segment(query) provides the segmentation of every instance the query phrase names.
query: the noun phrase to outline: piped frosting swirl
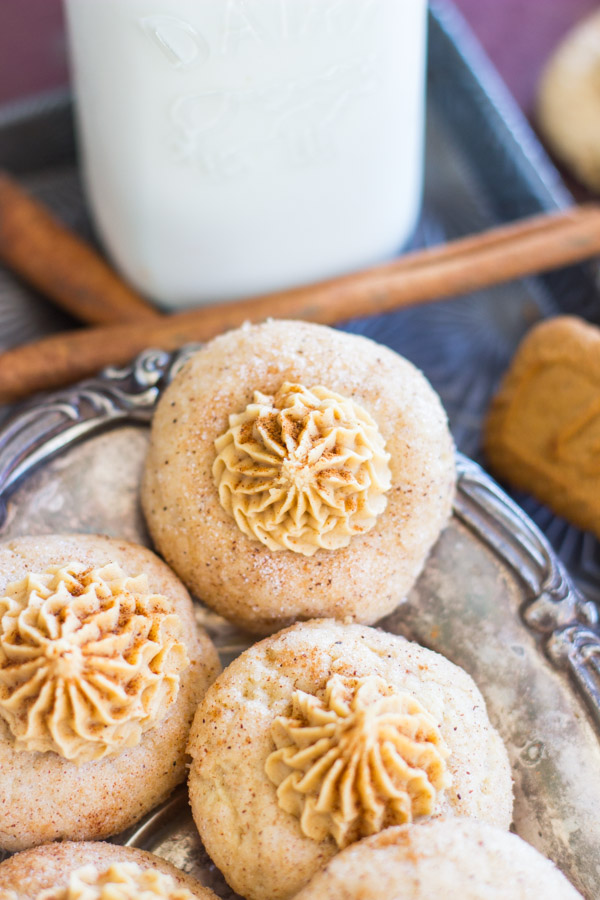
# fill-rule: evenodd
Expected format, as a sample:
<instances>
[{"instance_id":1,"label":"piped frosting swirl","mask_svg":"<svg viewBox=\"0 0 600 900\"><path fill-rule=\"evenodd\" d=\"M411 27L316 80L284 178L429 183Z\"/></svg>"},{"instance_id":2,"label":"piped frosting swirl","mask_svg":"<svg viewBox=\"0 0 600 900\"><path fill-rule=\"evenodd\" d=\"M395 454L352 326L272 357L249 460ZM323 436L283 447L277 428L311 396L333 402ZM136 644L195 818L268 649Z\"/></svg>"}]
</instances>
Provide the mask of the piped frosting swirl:
<instances>
[{"instance_id":1,"label":"piped frosting swirl","mask_svg":"<svg viewBox=\"0 0 600 900\"><path fill-rule=\"evenodd\" d=\"M213 468L221 505L232 516L243 533L261 542L272 551L287 549L309 557L320 548L335 549L347 546L353 535L367 533L375 524L377 517L386 507L386 495L391 483L388 454L380 431L368 412L356 402L319 385L309 389L300 384L285 383L273 397L256 391L253 400L242 413L230 415L228 429L215 442L217 454Z\"/></svg>"},{"instance_id":2,"label":"piped frosting swirl","mask_svg":"<svg viewBox=\"0 0 600 900\"><path fill-rule=\"evenodd\" d=\"M277 717L271 732L276 749L268 756L265 766L266 775L276 785L279 807L299 819L302 832L311 839L321 841L331 836L340 848L392 825L408 823L433 813L444 790L451 784L446 762L450 753L433 718L413 696L399 692L378 676L351 678L334 675L329 679L322 697L298 691L293 694L291 717Z\"/></svg>"},{"instance_id":3,"label":"piped frosting swirl","mask_svg":"<svg viewBox=\"0 0 600 900\"><path fill-rule=\"evenodd\" d=\"M49 889L40 893L35 900L194 900L194 896L188 889L179 887L171 876L153 869L143 869L136 863L123 862L111 865L106 871L100 872L92 865L81 867L70 874L69 883L66 887Z\"/></svg>"},{"instance_id":4,"label":"piped frosting swirl","mask_svg":"<svg viewBox=\"0 0 600 900\"><path fill-rule=\"evenodd\" d=\"M181 638L182 624L164 596L150 593L146 574L129 577L114 563L95 569L73 562L63 566L52 566L42 573L32 573L8 586L0 602L0 717L7 723L16 751L51 751L78 764L111 756L138 744L143 734L159 722L178 695L181 672L190 664Z\"/></svg>"}]
</instances>

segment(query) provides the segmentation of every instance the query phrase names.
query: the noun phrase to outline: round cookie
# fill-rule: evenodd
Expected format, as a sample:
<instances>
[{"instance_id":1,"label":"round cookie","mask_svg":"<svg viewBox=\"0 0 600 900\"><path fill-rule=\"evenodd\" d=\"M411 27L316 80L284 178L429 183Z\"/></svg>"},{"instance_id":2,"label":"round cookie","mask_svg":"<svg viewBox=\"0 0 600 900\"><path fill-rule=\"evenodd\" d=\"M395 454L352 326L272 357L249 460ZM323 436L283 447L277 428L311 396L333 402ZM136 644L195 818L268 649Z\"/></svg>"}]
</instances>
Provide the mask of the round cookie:
<instances>
[{"instance_id":1,"label":"round cookie","mask_svg":"<svg viewBox=\"0 0 600 900\"><path fill-rule=\"evenodd\" d=\"M16 736L9 726L10 700L0 709L0 847L13 851L58 839L101 839L129 827L165 798L186 775L185 743L197 704L220 669L217 654L207 635L196 627L193 606L187 591L167 566L145 547L96 535L22 537L0 545L0 607L8 586L58 567L81 564L90 574L107 565L109 575L113 565L130 578L145 575L150 593L163 596L157 601L166 606L161 628L175 621L182 634L169 652L181 652L183 643L189 664L179 672L178 688L156 722L139 736L132 731L116 749L117 753L79 763L68 755L73 745L94 753L106 751L78 738L83 728L76 732L55 723L49 715L37 722L29 705L26 722L33 721L44 740L49 740L50 728L65 744L49 750L16 749ZM127 688L112 694L112 704L137 702L134 681ZM12 652L8 646L9 615L5 611L0 628L1 645L15 656L21 639L11 640L17 647ZM11 683L11 667L0 667L0 692ZM125 661L107 661L107 666L135 667L135 648ZM124 630L140 619L125 618L114 625L122 640ZM109 703L109 715L116 716L114 740L121 740L121 722ZM147 675L160 690L174 679ZM57 665L68 665L75 651L68 649ZM77 604L79 590L74 590L67 603ZM151 665L158 669L156 649L149 648L155 656ZM68 684L69 673L63 672L63 684ZM51 714L58 709L57 692ZM96 680L102 692L107 684ZM144 677L142 667L135 678ZM97 645L96 654L105 652ZM84 653L95 649L89 644Z\"/></svg>"},{"instance_id":2,"label":"round cookie","mask_svg":"<svg viewBox=\"0 0 600 900\"><path fill-rule=\"evenodd\" d=\"M217 611L254 632L267 633L297 620L323 616L373 623L392 610L404 598L421 571L430 549L450 516L455 480L453 446L440 400L422 374L410 362L371 340L317 325L294 321L272 321L231 331L211 341L189 361L163 395L155 413L142 490L143 510L156 547L196 596ZM230 416L244 413L259 391L270 403L288 386L314 389L320 386L356 404L374 421L388 451L391 485L384 495L388 503L368 532L352 534L347 546L318 550L311 556L289 549L274 550L242 531L234 517L222 507L213 469L216 457L215 441L226 433Z\"/></svg>"},{"instance_id":3,"label":"round cookie","mask_svg":"<svg viewBox=\"0 0 600 900\"><path fill-rule=\"evenodd\" d=\"M600 14L597 10L576 24L561 42L546 65L540 81L537 103L537 120L541 132L552 150L589 189L597 193L600 189L600 124L597 112L600 96Z\"/></svg>"},{"instance_id":4,"label":"round cookie","mask_svg":"<svg viewBox=\"0 0 600 900\"><path fill-rule=\"evenodd\" d=\"M341 852L300 891L295 900L381 900L428 900L439 897L459 897L463 900L538 900L541 896L548 900L576 900L581 896L553 864L516 835L492 827L480 822L465 820L427 822L420 827L402 826L388 829L376 836L362 840Z\"/></svg>"},{"instance_id":5,"label":"round cookie","mask_svg":"<svg viewBox=\"0 0 600 900\"><path fill-rule=\"evenodd\" d=\"M489 723L484 700L469 675L443 657L395 635L363 626L320 620L294 626L256 644L234 661L211 687L196 713L188 747L193 759L189 780L192 812L205 847L234 890L250 900L282 900L293 896L323 864L339 851L341 819L365 833L408 819L395 816L397 798L389 791L383 818L371 818L388 776L395 777L391 762L365 786L361 758L356 761L362 787L352 773L352 764L346 760L344 774L349 773L350 807L355 800L360 814L352 821L335 797L325 833L319 831L322 819L315 815L314 796L295 793L276 771L299 716L305 726L319 726L319 730L296 732L300 757L320 766L327 753L331 759L344 742L377 739L378 746L369 750L385 757L393 737L378 743L395 710L379 705L383 719L374 720L357 706L347 734L327 741L344 701L330 693L328 710L319 709L332 685L385 685L419 703L433 721L451 784L433 793L434 805L419 808L421 813L474 817L508 829L512 813L512 782L507 754L499 735ZM417 769L427 769L427 752L440 776L439 757L435 761L435 746L408 747ZM406 735L422 735L427 730L422 717L400 716ZM430 786L418 783L422 773L412 768L408 787L416 786L413 801L420 804ZM289 772L292 788L307 769ZM371 804L369 784L377 784L375 801ZM355 739L362 716L367 729ZM340 843L361 835L349 830ZM333 767L320 770L321 785ZM282 722L288 730L282 742ZM305 791L313 791L306 778Z\"/></svg>"},{"instance_id":6,"label":"round cookie","mask_svg":"<svg viewBox=\"0 0 600 900\"><path fill-rule=\"evenodd\" d=\"M193 878L158 856L138 849L101 842L65 842L48 844L19 853L0 864L0 897L8 897L12 900L37 900L41 892L52 889L58 891L67 887L71 873L85 866L93 866L100 874L115 864L135 864L143 870L150 869L170 877L176 890L187 891L198 900L217 900L216 895Z\"/></svg>"}]
</instances>

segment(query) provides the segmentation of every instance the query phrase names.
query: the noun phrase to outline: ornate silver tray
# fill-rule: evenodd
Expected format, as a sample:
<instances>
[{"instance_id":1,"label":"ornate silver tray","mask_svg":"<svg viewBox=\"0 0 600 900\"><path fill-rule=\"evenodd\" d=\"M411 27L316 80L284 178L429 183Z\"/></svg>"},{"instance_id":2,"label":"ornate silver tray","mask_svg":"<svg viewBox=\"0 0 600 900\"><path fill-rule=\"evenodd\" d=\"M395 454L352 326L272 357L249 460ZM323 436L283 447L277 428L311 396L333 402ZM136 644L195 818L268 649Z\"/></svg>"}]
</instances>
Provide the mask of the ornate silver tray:
<instances>
[{"instance_id":1,"label":"ornate silver tray","mask_svg":"<svg viewBox=\"0 0 600 900\"><path fill-rule=\"evenodd\" d=\"M473 674L486 699L491 717L508 746L515 783L515 826L518 833L555 861L589 900L600 896L600 741L600 641L596 606L580 597L540 531L476 464L459 455L459 483L453 520L437 544L421 578L404 605L379 625L390 631L407 635L447 656ZM98 532L148 543L138 501L138 484L148 437L147 425L160 392L195 347L173 354L147 350L129 368L106 370L101 376L28 405L0 431L0 537L5 540L23 533ZM138 826L114 839L157 852L209 885L223 898L234 896L204 852L192 822L183 788ZM212 635L226 666L252 639L198 603L198 619Z\"/></svg>"},{"instance_id":2,"label":"ornate silver tray","mask_svg":"<svg viewBox=\"0 0 600 900\"><path fill-rule=\"evenodd\" d=\"M524 216L567 205L573 201L523 116L449 0L430 0L426 164L422 216L412 240L413 247L429 246ZM496 387L523 335L537 319L548 314L570 313L600 324L598 263L575 266L547 275L499 286L459 298L342 324L345 329L367 335L404 355L425 373L443 400L457 447L470 457L483 462L480 437L482 421ZM15 174L58 218L92 242L95 236L82 190L75 148L71 97L66 91L34 97L0 108L0 166ZM585 595L600 604L600 543L593 534L583 533L526 494L514 492L515 499L539 525ZM0 265L0 351L75 324ZM7 412L0 407L0 422Z\"/></svg>"}]
</instances>

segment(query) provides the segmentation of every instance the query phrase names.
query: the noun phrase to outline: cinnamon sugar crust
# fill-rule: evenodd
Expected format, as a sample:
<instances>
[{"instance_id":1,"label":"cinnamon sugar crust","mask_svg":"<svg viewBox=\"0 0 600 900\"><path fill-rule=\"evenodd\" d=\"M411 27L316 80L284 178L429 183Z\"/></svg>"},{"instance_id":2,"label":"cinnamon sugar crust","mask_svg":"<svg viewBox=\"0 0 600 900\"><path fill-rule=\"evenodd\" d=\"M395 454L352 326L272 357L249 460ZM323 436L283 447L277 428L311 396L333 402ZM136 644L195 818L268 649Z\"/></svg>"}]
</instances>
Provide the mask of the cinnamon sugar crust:
<instances>
[{"instance_id":1,"label":"cinnamon sugar crust","mask_svg":"<svg viewBox=\"0 0 600 900\"><path fill-rule=\"evenodd\" d=\"M93 569L115 562L129 576L147 575L150 591L161 595L183 623L182 638L191 664L181 674L177 698L160 721L143 734L138 744L111 757L77 764L53 752L33 752L16 749L8 724L0 717L0 848L15 851L53 840L78 840L99 839L118 833L131 825L168 796L174 787L185 778L187 761L185 747L191 722L198 703L220 669L216 651L207 635L196 626L192 602L185 588L165 564L146 548L127 542L94 535L20 537L0 545L0 595L9 584L25 577L28 573L43 571L50 566L64 566L76 560Z\"/></svg>"},{"instance_id":2,"label":"cinnamon sugar crust","mask_svg":"<svg viewBox=\"0 0 600 900\"><path fill-rule=\"evenodd\" d=\"M143 510L156 547L196 596L221 614L254 632L267 633L294 621L323 615L371 624L392 610L403 600L422 569L431 548L450 516L455 483L454 450L441 402L422 374L411 364L392 351L365 338L308 323L292 321L270 321L261 325L241 327L215 339L190 360L165 392L156 411L142 489ZM274 396L286 382L322 387L355 401L374 419L390 454L391 488L386 494L388 504L368 533L354 534L347 546L332 550L320 548L310 558L286 549L275 552L243 533L221 504L212 470L216 458L215 441L228 430L229 415L243 413L257 391Z\"/></svg>"},{"instance_id":3,"label":"cinnamon sugar crust","mask_svg":"<svg viewBox=\"0 0 600 900\"><path fill-rule=\"evenodd\" d=\"M178 888L188 890L197 900L218 900L211 890L202 886L193 878L159 857L142 850L101 842L66 842L49 844L19 853L0 864L0 898L9 897L13 900L36 900L42 891L54 888L58 889L66 887L71 872L89 864L102 872L114 864L125 863L134 863L145 869L152 869L171 877Z\"/></svg>"},{"instance_id":4,"label":"cinnamon sugar crust","mask_svg":"<svg viewBox=\"0 0 600 900\"><path fill-rule=\"evenodd\" d=\"M420 827L402 826L388 829L380 834L353 845L338 855L298 894L296 900L381 900L426 900L446 896L463 900L550 900L581 900L580 895L554 865L516 835L499 830L481 822L452 820L427 823Z\"/></svg>"},{"instance_id":5,"label":"cinnamon sugar crust","mask_svg":"<svg viewBox=\"0 0 600 900\"><path fill-rule=\"evenodd\" d=\"M470 676L443 657L395 635L359 625L346 625L330 620L318 620L296 625L250 647L221 674L198 708L190 736L189 751L193 758L189 781L190 797L194 818L207 851L234 890L249 900L288 900L339 850L331 833L319 840L306 835L298 815L281 808L276 786L269 776L267 761L277 746L272 735L277 718L292 716L294 694L298 691L321 696L332 677L365 679L375 675L397 692L410 694L432 718L449 752L446 761L449 783L433 810L436 816L474 817L508 829L512 816L512 780L505 746L489 721L484 700Z\"/></svg>"}]
</instances>

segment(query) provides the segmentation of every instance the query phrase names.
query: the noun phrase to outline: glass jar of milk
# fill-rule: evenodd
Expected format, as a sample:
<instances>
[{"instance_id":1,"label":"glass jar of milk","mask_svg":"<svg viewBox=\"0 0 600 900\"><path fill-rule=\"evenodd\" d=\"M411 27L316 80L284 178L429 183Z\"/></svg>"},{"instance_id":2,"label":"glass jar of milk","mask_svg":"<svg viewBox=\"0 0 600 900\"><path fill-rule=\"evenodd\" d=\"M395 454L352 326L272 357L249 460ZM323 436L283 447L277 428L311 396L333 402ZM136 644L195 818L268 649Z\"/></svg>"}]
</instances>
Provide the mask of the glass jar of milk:
<instances>
[{"instance_id":1,"label":"glass jar of milk","mask_svg":"<svg viewBox=\"0 0 600 900\"><path fill-rule=\"evenodd\" d=\"M421 195L426 27L426 0L66 0L83 167L88 196L102 240L118 268L138 289L165 307L179 308L276 290L362 268L394 255L408 238L417 218Z\"/></svg>"}]
</instances>

